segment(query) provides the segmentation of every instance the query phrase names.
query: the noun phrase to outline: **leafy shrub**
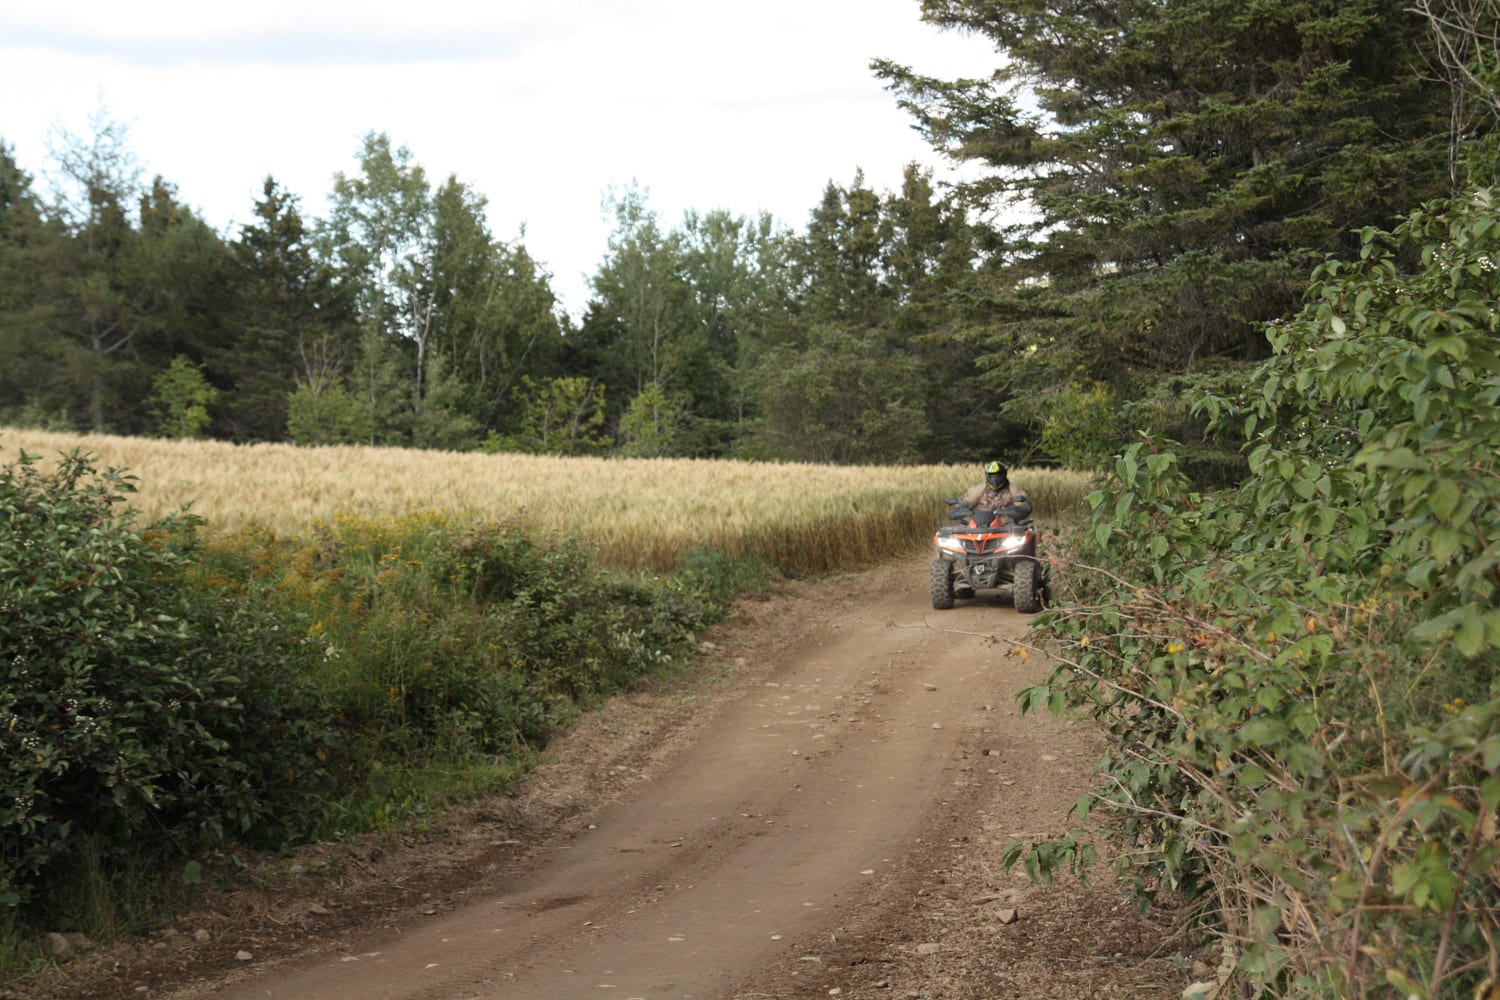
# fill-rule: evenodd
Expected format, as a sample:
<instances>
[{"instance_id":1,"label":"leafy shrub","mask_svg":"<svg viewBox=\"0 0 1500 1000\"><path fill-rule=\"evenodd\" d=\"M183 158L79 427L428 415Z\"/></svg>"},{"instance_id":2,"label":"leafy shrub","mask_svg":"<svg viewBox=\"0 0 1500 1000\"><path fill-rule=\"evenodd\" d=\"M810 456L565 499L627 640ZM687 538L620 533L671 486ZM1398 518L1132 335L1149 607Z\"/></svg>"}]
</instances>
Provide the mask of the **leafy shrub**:
<instances>
[{"instance_id":1,"label":"leafy shrub","mask_svg":"<svg viewBox=\"0 0 1500 1000\"><path fill-rule=\"evenodd\" d=\"M1500 856L1494 830L1500 806L1500 457L1499 221L1489 191L1468 199L1415 212L1391 233L1366 230L1358 262L1328 261L1316 272L1306 310L1271 332L1276 354L1259 369L1247 400L1205 397L1203 407L1250 438L1249 477L1236 491L1210 496L1191 491L1173 453L1148 442L1134 445L1116 462L1112 482L1091 497L1093 558L1110 569L1090 604L1062 608L1042 620L1063 663L1050 681L1024 694L1027 708L1084 706L1114 737L1102 787L1080 812L1104 806L1134 850L1122 854L1142 893L1164 888L1207 894L1252 993L1283 996L1488 995L1500 957L1493 934ZM1090 856L1083 830L1068 838L1009 852L1039 875Z\"/></svg>"},{"instance_id":2,"label":"leafy shrub","mask_svg":"<svg viewBox=\"0 0 1500 1000\"><path fill-rule=\"evenodd\" d=\"M695 634L721 614L721 593L699 585L691 575L664 581L605 573L594 557L573 542L539 543L517 523L462 523L428 510L381 521L344 516L323 527L301 548L266 549L266 541L241 540L265 549L257 558L283 561L267 573L283 615L322 651L312 675L342 727L393 754L426 754L441 742L455 740L481 753L512 753L543 746L560 724L604 694L621 689L691 649Z\"/></svg>"},{"instance_id":3,"label":"leafy shrub","mask_svg":"<svg viewBox=\"0 0 1500 1000\"><path fill-rule=\"evenodd\" d=\"M179 515L138 528L132 511L119 509L134 486L117 470L97 471L89 458L74 451L44 473L30 454L0 469L0 729L0 893L12 906L28 900L84 834L101 837L122 852L148 840L166 854L229 835L254 835L275 827L280 838L298 815L283 808L296 790L315 786L322 776L322 746L316 701L296 681L298 650L274 619L195 581L190 572L196 548L196 518Z\"/></svg>"},{"instance_id":4,"label":"leafy shrub","mask_svg":"<svg viewBox=\"0 0 1500 1000\"><path fill-rule=\"evenodd\" d=\"M1118 423L1118 400L1108 386L1097 382L1087 388L1074 385L1046 397L1041 407L1043 412L1041 438L1042 449L1068 468L1082 470L1097 469L1106 466L1110 458L1121 450L1126 436Z\"/></svg>"}]
</instances>

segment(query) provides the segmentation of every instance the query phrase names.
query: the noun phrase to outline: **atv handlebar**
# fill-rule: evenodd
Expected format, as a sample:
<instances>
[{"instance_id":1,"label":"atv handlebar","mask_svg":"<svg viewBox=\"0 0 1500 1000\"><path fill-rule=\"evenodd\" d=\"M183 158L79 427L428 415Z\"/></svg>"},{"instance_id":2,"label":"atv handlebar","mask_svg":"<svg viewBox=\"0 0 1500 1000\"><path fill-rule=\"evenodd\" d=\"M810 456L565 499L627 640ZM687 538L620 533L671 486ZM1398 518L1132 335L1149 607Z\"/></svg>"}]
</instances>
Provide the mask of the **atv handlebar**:
<instances>
[{"instance_id":1,"label":"atv handlebar","mask_svg":"<svg viewBox=\"0 0 1500 1000\"><path fill-rule=\"evenodd\" d=\"M950 520L963 523L985 521L981 526L987 527L1008 521L1015 524L1027 523L1032 512L1030 505L1012 505L990 511L975 510L965 506L950 506L948 513ZM986 521L978 516L982 514L989 514L990 518Z\"/></svg>"}]
</instances>

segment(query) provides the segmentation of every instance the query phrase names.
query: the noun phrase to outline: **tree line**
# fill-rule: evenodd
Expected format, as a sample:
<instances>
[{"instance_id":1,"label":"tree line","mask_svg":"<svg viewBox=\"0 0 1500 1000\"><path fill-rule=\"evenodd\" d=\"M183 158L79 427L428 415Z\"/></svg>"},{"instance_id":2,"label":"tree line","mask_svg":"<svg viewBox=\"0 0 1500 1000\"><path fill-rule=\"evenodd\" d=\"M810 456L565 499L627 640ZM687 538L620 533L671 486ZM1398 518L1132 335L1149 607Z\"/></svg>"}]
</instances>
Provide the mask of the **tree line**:
<instances>
[{"instance_id":1,"label":"tree line","mask_svg":"<svg viewBox=\"0 0 1500 1000\"><path fill-rule=\"evenodd\" d=\"M60 185L47 199L0 139L0 422L245 441L350 442L430 448L867 463L966 461L992 454L1089 466L1118 451L1142 428L1184 440L1186 463L1212 475L1237 468L1237 442L1211 442L1182 402L1197 387L1226 391L1268 352L1264 324L1297 310L1314 264L1328 253L1358 251L1358 234L1425 200L1493 178L1493 106L1482 98L1495 79L1482 42L1492 3L1453 4L1472 18L1398 0L1259 2L1128 0L1121 3L924 0L926 21L993 39L999 68L987 79L938 80L882 60L873 65L936 148L971 168L966 182L944 190L913 164L897 191L874 191L857 170L848 184L831 181L799 229L768 217L692 211L668 225L636 188L609 197L615 226L579 320L559 311L544 263L488 229L485 197L455 176L435 185L410 152L379 131L364 136L353 174L335 174L326 218L311 219L272 176L238 234L215 233L160 175L142 185L122 127L105 119L53 151Z\"/></svg>"},{"instance_id":2,"label":"tree line","mask_svg":"<svg viewBox=\"0 0 1500 1000\"><path fill-rule=\"evenodd\" d=\"M803 233L791 232L769 218L691 212L669 229L637 188L611 195L615 226L578 322L559 309L546 271L521 242L497 239L485 222L486 198L454 176L435 186L410 152L381 132L365 135L354 174L335 176L326 218L308 220L295 197L268 176L249 223L227 239L204 222L160 175L138 190L121 126L96 120L93 136L72 139L57 158L70 190L45 203L9 148L0 143L0 421L129 434L204 435L236 441L283 441L641 456L729 456L838 462L899 462L960 453L946 442L934 386L950 365L973 366L929 337L942 323L941 289L978 265L973 230L916 166L908 168L901 192L876 193L857 172L850 185L830 184Z\"/></svg>"}]
</instances>

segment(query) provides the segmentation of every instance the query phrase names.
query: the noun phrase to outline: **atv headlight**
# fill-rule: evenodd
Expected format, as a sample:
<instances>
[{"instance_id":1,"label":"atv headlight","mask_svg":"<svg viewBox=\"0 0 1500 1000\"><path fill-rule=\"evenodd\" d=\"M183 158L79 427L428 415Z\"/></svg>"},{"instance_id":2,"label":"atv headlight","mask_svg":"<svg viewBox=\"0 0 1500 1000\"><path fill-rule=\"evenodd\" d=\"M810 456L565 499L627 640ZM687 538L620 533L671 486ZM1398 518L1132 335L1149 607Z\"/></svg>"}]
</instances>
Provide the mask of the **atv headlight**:
<instances>
[{"instance_id":1,"label":"atv headlight","mask_svg":"<svg viewBox=\"0 0 1500 1000\"><path fill-rule=\"evenodd\" d=\"M1000 547L1003 551L1010 552L1023 548L1026 544L1029 537L1027 533L1022 533L1018 534L1012 534L1001 540Z\"/></svg>"},{"instance_id":2,"label":"atv headlight","mask_svg":"<svg viewBox=\"0 0 1500 1000\"><path fill-rule=\"evenodd\" d=\"M962 539L957 537L940 537L937 540L937 545L940 550L950 552L961 554L965 551L964 543Z\"/></svg>"}]
</instances>

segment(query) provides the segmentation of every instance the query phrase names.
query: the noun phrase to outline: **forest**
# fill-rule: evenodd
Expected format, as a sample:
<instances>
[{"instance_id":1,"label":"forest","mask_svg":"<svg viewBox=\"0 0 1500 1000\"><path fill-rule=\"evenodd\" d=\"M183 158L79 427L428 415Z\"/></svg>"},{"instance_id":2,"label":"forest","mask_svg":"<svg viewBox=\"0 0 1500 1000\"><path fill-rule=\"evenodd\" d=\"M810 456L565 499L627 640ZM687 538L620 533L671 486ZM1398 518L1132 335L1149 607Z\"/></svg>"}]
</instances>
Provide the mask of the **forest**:
<instances>
[{"instance_id":1,"label":"forest","mask_svg":"<svg viewBox=\"0 0 1500 1000\"><path fill-rule=\"evenodd\" d=\"M575 455L722 457L857 464L968 461L990 455L1095 468L1147 429L1184 441L1189 465L1212 482L1243 471L1239 440L1210 442L1182 402L1192 390L1231 384L1270 352L1264 325L1295 310L1320 257L1356 249L1359 230L1477 182L1473 152L1492 143L1493 93L1465 71L1476 30L1390 0L1359 3L923 4L929 23L988 36L1007 57L986 80L936 80L879 60L872 65L936 149L977 170L966 184L938 189L929 173L909 165L900 191L872 191L861 175L831 181L800 225L709 210L663 221L639 188L611 194L614 228L579 320L558 309L544 264L488 229L485 196L454 176L436 184L412 152L378 130L364 136L356 172L333 176L327 218L310 218L272 175L238 233L217 233L194 213L170 177L141 178L125 127L103 115L53 148L48 198L0 135L0 424L247 442L346 443Z\"/></svg>"}]
</instances>

